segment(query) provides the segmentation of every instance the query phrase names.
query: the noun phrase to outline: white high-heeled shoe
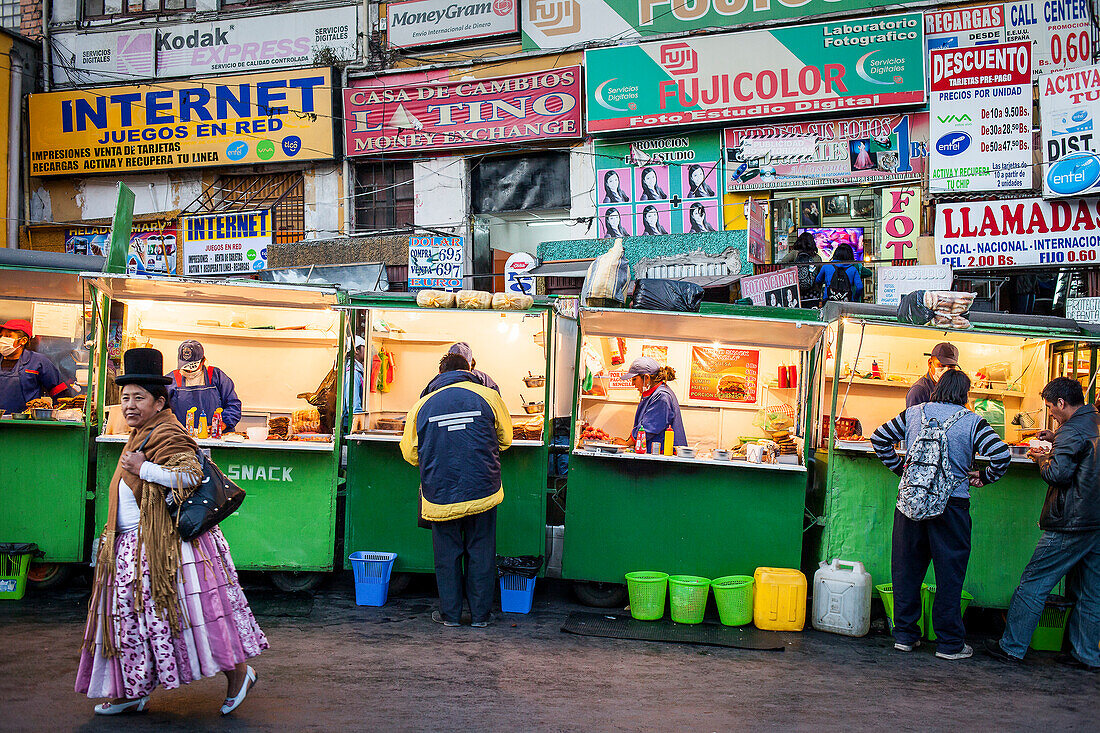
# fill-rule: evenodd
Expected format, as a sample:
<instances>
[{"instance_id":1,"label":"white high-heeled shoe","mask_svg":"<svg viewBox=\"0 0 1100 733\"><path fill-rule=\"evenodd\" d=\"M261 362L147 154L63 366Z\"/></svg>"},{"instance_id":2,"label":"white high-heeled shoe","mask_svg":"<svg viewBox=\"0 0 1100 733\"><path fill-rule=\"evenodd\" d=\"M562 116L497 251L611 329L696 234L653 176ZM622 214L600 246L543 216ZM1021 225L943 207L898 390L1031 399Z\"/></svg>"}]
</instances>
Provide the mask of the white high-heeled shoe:
<instances>
[{"instance_id":1,"label":"white high-heeled shoe","mask_svg":"<svg viewBox=\"0 0 1100 733\"><path fill-rule=\"evenodd\" d=\"M258 676L250 665L248 666L245 679L238 693L235 697L226 699L221 709L221 714L226 715L234 711L245 699L248 693L256 684Z\"/></svg>"},{"instance_id":2,"label":"white high-heeled shoe","mask_svg":"<svg viewBox=\"0 0 1100 733\"><path fill-rule=\"evenodd\" d=\"M116 715L127 712L143 712L149 699L148 694L146 696L123 703L112 703L108 701L94 707L94 713L98 715Z\"/></svg>"}]
</instances>

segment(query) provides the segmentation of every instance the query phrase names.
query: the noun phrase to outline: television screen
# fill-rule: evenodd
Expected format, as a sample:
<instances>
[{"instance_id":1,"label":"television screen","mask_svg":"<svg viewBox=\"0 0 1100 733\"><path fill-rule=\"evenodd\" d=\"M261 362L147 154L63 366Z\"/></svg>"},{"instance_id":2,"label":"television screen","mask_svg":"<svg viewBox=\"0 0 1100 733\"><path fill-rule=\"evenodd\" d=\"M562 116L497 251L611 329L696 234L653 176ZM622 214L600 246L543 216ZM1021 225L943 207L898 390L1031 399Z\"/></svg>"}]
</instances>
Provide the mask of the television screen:
<instances>
[{"instance_id":1,"label":"television screen","mask_svg":"<svg viewBox=\"0 0 1100 733\"><path fill-rule=\"evenodd\" d=\"M831 227L829 228L805 228L798 230L798 234L808 232L813 236L817 244L818 250L823 260L830 260L835 249L838 245L846 243L852 247L856 261L862 261L864 257L864 229L860 227Z\"/></svg>"}]
</instances>

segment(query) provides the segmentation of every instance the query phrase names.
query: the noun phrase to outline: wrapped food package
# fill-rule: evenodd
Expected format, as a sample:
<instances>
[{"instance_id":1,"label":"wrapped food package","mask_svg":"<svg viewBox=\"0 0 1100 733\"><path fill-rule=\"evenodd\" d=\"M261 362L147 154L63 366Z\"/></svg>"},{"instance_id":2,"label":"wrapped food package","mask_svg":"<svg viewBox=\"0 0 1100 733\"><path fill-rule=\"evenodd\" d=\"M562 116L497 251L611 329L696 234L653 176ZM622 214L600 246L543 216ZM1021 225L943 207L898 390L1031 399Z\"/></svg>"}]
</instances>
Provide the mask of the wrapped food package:
<instances>
[{"instance_id":1,"label":"wrapped food package","mask_svg":"<svg viewBox=\"0 0 1100 733\"><path fill-rule=\"evenodd\" d=\"M513 422L513 440L537 440L541 438L543 427L543 421L541 417L538 417L527 420L518 420Z\"/></svg>"},{"instance_id":2,"label":"wrapped food package","mask_svg":"<svg viewBox=\"0 0 1100 733\"><path fill-rule=\"evenodd\" d=\"M318 433L321 429L321 422L319 410L315 408L295 410L292 414L291 424L294 433Z\"/></svg>"},{"instance_id":3,"label":"wrapped food package","mask_svg":"<svg viewBox=\"0 0 1100 733\"><path fill-rule=\"evenodd\" d=\"M526 311L532 307L534 300L532 296L523 294L503 293L493 293L491 304L493 309L498 310Z\"/></svg>"},{"instance_id":4,"label":"wrapped food package","mask_svg":"<svg viewBox=\"0 0 1100 733\"><path fill-rule=\"evenodd\" d=\"M269 440L281 440L285 441L290 439L291 419L286 417L276 417L268 419L269 435Z\"/></svg>"},{"instance_id":5,"label":"wrapped food package","mask_svg":"<svg viewBox=\"0 0 1100 733\"><path fill-rule=\"evenodd\" d=\"M469 290L460 290L456 296L457 307L465 309L491 309L493 301L493 294L485 291Z\"/></svg>"},{"instance_id":6,"label":"wrapped food package","mask_svg":"<svg viewBox=\"0 0 1100 733\"><path fill-rule=\"evenodd\" d=\"M417 293L416 302L419 307L446 308L450 308L455 306L456 298L454 293L435 290L422 290Z\"/></svg>"}]
</instances>

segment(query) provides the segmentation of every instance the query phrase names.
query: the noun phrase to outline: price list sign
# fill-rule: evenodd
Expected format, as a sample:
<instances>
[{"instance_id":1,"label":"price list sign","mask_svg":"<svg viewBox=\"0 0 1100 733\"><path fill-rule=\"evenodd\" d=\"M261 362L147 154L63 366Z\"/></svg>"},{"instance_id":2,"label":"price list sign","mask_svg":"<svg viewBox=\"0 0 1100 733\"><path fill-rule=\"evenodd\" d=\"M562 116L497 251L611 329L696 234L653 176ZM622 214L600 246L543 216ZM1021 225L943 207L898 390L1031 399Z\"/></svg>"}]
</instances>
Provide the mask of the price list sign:
<instances>
[{"instance_id":1,"label":"price list sign","mask_svg":"<svg viewBox=\"0 0 1100 733\"><path fill-rule=\"evenodd\" d=\"M936 192L995 191L1030 189L1032 184L1032 76L1030 43L1011 43L966 48L938 49L931 52L930 154L931 166L929 189Z\"/></svg>"},{"instance_id":2,"label":"price list sign","mask_svg":"<svg viewBox=\"0 0 1100 733\"><path fill-rule=\"evenodd\" d=\"M464 270L463 237L441 237L415 236L409 238L408 285L410 289L435 288L453 290L462 288Z\"/></svg>"}]
</instances>

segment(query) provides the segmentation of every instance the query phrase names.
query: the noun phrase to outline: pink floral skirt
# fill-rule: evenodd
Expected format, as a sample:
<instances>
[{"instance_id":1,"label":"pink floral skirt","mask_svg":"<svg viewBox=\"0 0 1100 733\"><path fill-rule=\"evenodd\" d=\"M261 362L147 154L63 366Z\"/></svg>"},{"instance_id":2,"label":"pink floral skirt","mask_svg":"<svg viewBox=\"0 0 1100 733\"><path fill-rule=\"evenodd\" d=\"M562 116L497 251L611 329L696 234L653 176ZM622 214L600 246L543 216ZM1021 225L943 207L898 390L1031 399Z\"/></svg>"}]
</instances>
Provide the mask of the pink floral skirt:
<instances>
[{"instance_id":1,"label":"pink floral skirt","mask_svg":"<svg viewBox=\"0 0 1100 733\"><path fill-rule=\"evenodd\" d=\"M99 610L111 616L117 657L107 658L102 652L102 629L92 650L82 651L75 688L91 698L138 698L148 694L159 685L169 689L228 670L268 648L267 639L257 624L239 584L227 543L217 526L190 543L181 543L181 566L177 589L186 620L185 627L174 637L165 618L158 616L153 606L147 558L142 547L140 566L137 559L137 529L116 537L115 591L100 602L108 608ZM139 612L135 606L135 593L142 593L144 608Z\"/></svg>"}]
</instances>

